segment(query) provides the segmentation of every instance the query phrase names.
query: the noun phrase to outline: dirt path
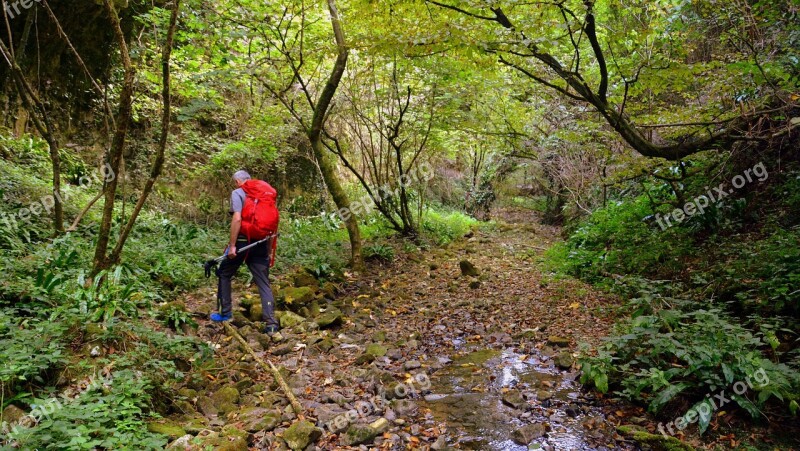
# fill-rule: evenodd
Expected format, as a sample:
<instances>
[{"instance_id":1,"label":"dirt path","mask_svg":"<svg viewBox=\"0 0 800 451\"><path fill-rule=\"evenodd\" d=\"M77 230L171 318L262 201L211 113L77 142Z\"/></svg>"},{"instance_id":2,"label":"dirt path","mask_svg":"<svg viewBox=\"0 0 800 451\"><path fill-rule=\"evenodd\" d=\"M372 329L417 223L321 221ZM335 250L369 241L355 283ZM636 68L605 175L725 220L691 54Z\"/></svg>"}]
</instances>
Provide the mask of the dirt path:
<instances>
[{"instance_id":1,"label":"dirt path","mask_svg":"<svg viewBox=\"0 0 800 451\"><path fill-rule=\"evenodd\" d=\"M312 319L284 329L278 342L271 342L241 315L233 322L256 349L286 370L287 379L306 408L306 418L321 431L286 430L296 420L279 393L270 390L270 377L242 356L236 344L220 335L220 328L203 321L198 334L219 348L217 366L182 391L184 412L175 419L199 437L194 442L254 449L286 449L285 438L298 450L310 440L322 449L372 448L391 449L528 449L528 445L545 449L608 449L632 447L614 432L614 410L579 389L573 355L579 341L593 341L607 333L612 320L603 314L615 303L576 281L555 279L542 273L540 255L556 238L556 230L536 224L535 218L515 212L494 228L482 230L447 247L399 254L392 264L371 266L366 275L343 282L334 301L324 301L321 288L315 298L329 314L339 309L344 313L340 322L320 327ZM214 293L210 290L199 293L187 303L197 311L208 312ZM474 277L462 275L462 261L469 261L478 272ZM254 289L238 287L250 299L258 298ZM291 308L304 312L299 304L294 299ZM313 301L305 305L314 310Z\"/></svg>"}]
</instances>

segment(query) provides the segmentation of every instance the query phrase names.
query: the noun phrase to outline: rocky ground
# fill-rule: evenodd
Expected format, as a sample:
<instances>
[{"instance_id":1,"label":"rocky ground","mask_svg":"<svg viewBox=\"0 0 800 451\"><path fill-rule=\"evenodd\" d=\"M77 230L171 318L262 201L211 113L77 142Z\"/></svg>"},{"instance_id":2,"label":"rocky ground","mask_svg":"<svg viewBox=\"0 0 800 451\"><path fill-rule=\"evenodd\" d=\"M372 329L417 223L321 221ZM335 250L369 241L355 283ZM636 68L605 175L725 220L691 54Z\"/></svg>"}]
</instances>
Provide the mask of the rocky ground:
<instances>
[{"instance_id":1,"label":"rocky ground","mask_svg":"<svg viewBox=\"0 0 800 451\"><path fill-rule=\"evenodd\" d=\"M539 257L555 238L556 230L540 225L525 213L514 213L495 226L481 229L446 247L399 252L393 262L371 262L365 275L345 274L341 283L321 282L303 271L279 277L275 284L282 332L271 339L260 333L260 307L255 287L236 286L237 308L233 324L258 355L276 364L306 410L299 419L267 370L261 368L223 328L203 320L214 307L212 288L195 293L186 303L202 323L196 333L217 349L215 367L196 374L175 395L177 412L166 421L150 426L173 435L172 449L333 449L627 449L635 445L615 431L617 425L639 414L633 407L622 407L579 388L575 358L578 342L593 342L607 333L617 302L574 280L558 280L542 270Z\"/></svg>"}]
</instances>

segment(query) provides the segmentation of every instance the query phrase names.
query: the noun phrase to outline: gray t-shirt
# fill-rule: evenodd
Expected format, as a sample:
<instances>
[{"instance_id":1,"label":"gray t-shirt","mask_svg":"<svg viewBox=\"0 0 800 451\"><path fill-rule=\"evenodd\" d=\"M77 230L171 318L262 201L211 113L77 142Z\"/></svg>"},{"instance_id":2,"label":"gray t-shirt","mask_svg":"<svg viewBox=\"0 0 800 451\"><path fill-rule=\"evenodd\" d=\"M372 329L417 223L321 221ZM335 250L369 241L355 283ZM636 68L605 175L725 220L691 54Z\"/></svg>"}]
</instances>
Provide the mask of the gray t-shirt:
<instances>
[{"instance_id":1,"label":"gray t-shirt","mask_svg":"<svg viewBox=\"0 0 800 451\"><path fill-rule=\"evenodd\" d=\"M241 213L243 209L243 206L245 202L246 194L242 188L238 188L232 192L231 197L231 207L230 212L231 214L236 213Z\"/></svg>"}]
</instances>

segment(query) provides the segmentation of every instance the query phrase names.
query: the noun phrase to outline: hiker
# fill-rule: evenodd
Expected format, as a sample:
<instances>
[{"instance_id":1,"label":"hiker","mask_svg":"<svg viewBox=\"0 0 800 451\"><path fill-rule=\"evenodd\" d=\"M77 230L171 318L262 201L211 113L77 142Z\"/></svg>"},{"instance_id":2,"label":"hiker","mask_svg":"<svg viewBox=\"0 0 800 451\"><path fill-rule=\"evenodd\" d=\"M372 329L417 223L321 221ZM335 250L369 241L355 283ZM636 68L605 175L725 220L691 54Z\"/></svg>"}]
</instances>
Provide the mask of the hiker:
<instances>
[{"instance_id":1,"label":"hiker","mask_svg":"<svg viewBox=\"0 0 800 451\"><path fill-rule=\"evenodd\" d=\"M279 327L274 315L274 299L269 280L269 269L274 259L275 236L263 243L240 254L236 250L274 234L277 232L278 212L275 203L278 193L267 183L260 180L253 180L246 171L240 170L233 175L233 179L239 187L231 193L231 212L230 240L225 252L228 258L222 261L215 274L219 277L218 288L218 312L211 314L211 320L218 322L227 321L232 318L232 304L231 281L243 263L247 263L260 294L262 309L262 318L265 324L264 333L271 335L278 331Z\"/></svg>"}]
</instances>

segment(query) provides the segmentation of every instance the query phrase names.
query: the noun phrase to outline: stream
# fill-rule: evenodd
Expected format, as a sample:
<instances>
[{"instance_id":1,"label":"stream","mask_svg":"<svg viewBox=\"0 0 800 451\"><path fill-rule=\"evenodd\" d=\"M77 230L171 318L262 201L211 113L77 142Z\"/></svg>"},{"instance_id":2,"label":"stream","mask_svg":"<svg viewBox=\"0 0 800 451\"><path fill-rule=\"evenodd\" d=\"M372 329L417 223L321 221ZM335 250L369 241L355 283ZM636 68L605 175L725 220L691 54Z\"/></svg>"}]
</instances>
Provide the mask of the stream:
<instances>
[{"instance_id":1,"label":"stream","mask_svg":"<svg viewBox=\"0 0 800 451\"><path fill-rule=\"evenodd\" d=\"M466 353L432 375L430 392L419 405L430 412L426 415L428 422L443 423L447 426L448 445L464 449L499 450L515 451L533 449L556 450L599 450L624 448L625 443L617 443L614 426L608 423L600 409L593 405L591 395L583 394L577 379L579 373L563 371L556 366L549 350L523 355L511 349L503 350L474 350ZM518 431L527 426L527 436ZM529 440L527 445L520 444Z\"/></svg>"}]
</instances>

